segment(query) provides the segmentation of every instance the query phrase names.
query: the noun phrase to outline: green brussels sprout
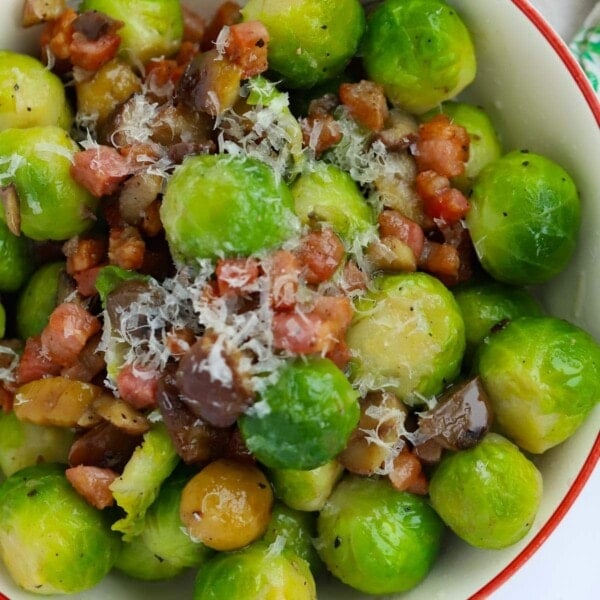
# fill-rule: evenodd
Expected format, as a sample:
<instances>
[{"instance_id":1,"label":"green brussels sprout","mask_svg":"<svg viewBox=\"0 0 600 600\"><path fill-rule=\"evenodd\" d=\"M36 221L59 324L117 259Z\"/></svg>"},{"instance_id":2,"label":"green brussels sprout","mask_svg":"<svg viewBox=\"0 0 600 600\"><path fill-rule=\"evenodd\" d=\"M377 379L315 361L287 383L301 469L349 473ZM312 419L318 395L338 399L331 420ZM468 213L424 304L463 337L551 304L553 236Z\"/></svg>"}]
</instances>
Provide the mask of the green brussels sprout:
<instances>
[{"instance_id":1,"label":"green brussels sprout","mask_svg":"<svg viewBox=\"0 0 600 600\"><path fill-rule=\"evenodd\" d=\"M292 88L309 88L337 75L344 69L357 50L365 28L365 18L363 9L358 0L297 0L292 3L280 0L249 0L242 10L244 21L261 21L266 27L270 36L268 51L269 67L281 75L286 86Z\"/></svg>"},{"instance_id":2,"label":"green brussels sprout","mask_svg":"<svg viewBox=\"0 0 600 600\"><path fill-rule=\"evenodd\" d=\"M269 469L269 477L274 489L275 495L288 506L299 511L316 511L321 510L344 471L343 467L336 461L332 460L321 466L310 470L282 469Z\"/></svg>"},{"instance_id":3,"label":"green brussels sprout","mask_svg":"<svg viewBox=\"0 0 600 600\"><path fill-rule=\"evenodd\" d=\"M344 448L359 419L359 407L356 393L344 375L329 359L319 358L296 359L281 368L278 380L260 393L260 402L239 419L240 430L249 449L259 461L272 468L309 470L324 465Z\"/></svg>"},{"instance_id":4,"label":"green brussels sprout","mask_svg":"<svg viewBox=\"0 0 600 600\"><path fill-rule=\"evenodd\" d=\"M0 208L0 291L7 292L17 291L25 282L29 276L33 268L29 246L25 237L14 235L3 220L3 214Z\"/></svg>"},{"instance_id":5,"label":"green brussels sprout","mask_svg":"<svg viewBox=\"0 0 600 600\"><path fill-rule=\"evenodd\" d=\"M126 513L124 517L113 524L112 529L123 533L123 540L127 542L143 533L146 513L157 497L162 484L172 472L178 463L179 459L165 426L161 423L156 423L144 436L142 444L135 449L122 474L112 483L110 487L116 502Z\"/></svg>"},{"instance_id":6,"label":"green brussels sprout","mask_svg":"<svg viewBox=\"0 0 600 600\"><path fill-rule=\"evenodd\" d=\"M465 218L478 256L482 265L494 278L504 282L519 285L531 285L545 282L561 271L570 259L576 244L580 221L580 204L577 189L571 177L558 164L543 156L525 151L514 151L493 162L483 169L475 182L470 199L472 207Z\"/></svg>"},{"instance_id":7,"label":"green brussels sprout","mask_svg":"<svg viewBox=\"0 0 600 600\"><path fill-rule=\"evenodd\" d=\"M35 271L21 292L16 305L16 319L17 333L21 339L39 335L46 325L50 315L56 306L60 277L67 267L64 261L47 263Z\"/></svg>"},{"instance_id":8,"label":"green brussels sprout","mask_svg":"<svg viewBox=\"0 0 600 600\"><path fill-rule=\"evenodd\" d=\"M71 157L77 149L75 142L69 137L68 133L58 127L47 126L24 129L6 129L0 133L0 184L14 183L20 202L21 231L27 236L35 240L63 240L79 234L92 226L98 200L70 177Z\"/></svg>"},{"instance_id":9,"label":"green brussels sprout","mask_svg":"<svg viewBox=\"0 0 600 600\"><path fill-rule=\"evenodd\" d=\"M313 544L313 540L316 536L316 517L315 513L295 510L280 502L275 504L272 510L272 516L262 541L269 544L277 543L278 538L285 540L285 548L304 560L309 564L312 573L315 574L322 570L323 564Z\"/></svg>"},{"instance_id":10,"label":"green brussels sprout","mask_svg":"<svg viewBox=\"0 0 600 600\"><path fill-rule=\"evenodd\" d=\"M380 389L389 389L408 405L422 402L423 397L437 394L458 375L465 348L465 328L460 310L453 296L440 281L425 273L406 273L381 277L375 280L373 288L357 301L355 316L346 337L351 354L351 378L362 392Z\"/></svg>"},{"instance_id":11,"label":"green brussels sprout","mask_svg":"<svg viewBox=\"0 0 600 600\"><path fill-rule=\"evenodd\" d=\"M180 503L182 491L191 475L184 468L177 471L162 484L158 496L145 514L142 533L130 541L123 543L114 567L130 576L144 580L160 580L174 577L190 567L198 567L212 555L212 551L202 544L194 541L184 532L184 527L180 517Z\"/></svg>"},{"instance_id":12,"label":"green brussels sprout","mask_svg":"<svg viewBox=\"0 0 600 600\"><path fill-rule=\"evenodd\" d=\"M445 523L462 539L476 547L498 549L514 544L525 536L533 524L539 505L542 493L542 477L533 463L527 459L515 445L498 434L488 433L478 446L471 449L445 455L430 480L429 491L432 505Z\"/></svg>"},{"instance_id":13,"label":"green brussels sprout","mask_svg":"<svg viewBox=\"0 0 600 600\"><path fill-rule=\"evenodd\" d=\"M297 220L293 214L293 199L287 186L282 182L277 182L273 171L266 165L254 159L227 155L200 155L187 158L175 171L169 183L161 206L160 213L172 253L185 259L212 258L223 256L249 255L264 249L276 247L289 238L297 229Z\"/></svg>"},{"instance_id":14,"label":"green brussels sprout","mask_svg":"<svg viewBox=\"0 0 600 600\"><path fill-rule=\"evenodd\" d=\"M405 591L415 586L427 575L437 556L443 530L443 524L424 498L405 492L398 492L391 485L388 479L348 476L340 482L320 513L317 521L318 535L316 547L327 568L341 581L367 594L393 594Z\"/></svg>"},{"instance_id":15,"label":"green brussels sprout","mask_svg":"<svg viewBox=\"0 0 600 600\"><path fill-rule=\"evenodd\" d=\"M220 554L201 567L196 578L193 600L252 600L260 598L265 600L283 598L287 600L316 600L316 586L308 565L304 560L284 549L278 548L276 544L270 545L258 542L236 552Z\"/></svg>"},{"instance_id":16,"label":"green brussels sprout","mask_svg":"<svg viewBox=\"0 0 600 600\"><path fill-rule=\"evenodd\" d=\"M115 265L108 265L99 270L95 283L95 286L99 294L103 307L106 308L106 302L108 295L118 287L122 282L132 280L147 281L151 280L149 276L141 274L136 271L124 269Z\"/></svg>"},{"instance_id":17,"label":"green brussels sprout","mask_svg":"<svg viewBox=\"0 0 600 600\"><path fill-rule=\"evenodd\" d=\"M78 593L95 586L112 568L119 549L119 540L111 531L105 514L89 505L73 488L65 477L63 467L54 463L47 463L28 467L15 473L0 484L0 555L8 571L16 583L25 590L40 594Z\"/></svg>"},{"instance_id":18,"label":"green brussels sprout","mask_svg":"<svg viewBox=\"0 0 600 600\"><path fill-rule=\"evenodd\" d=\"M331 225L334 231L349 245L358 236L374 227L374 218L371 210L353 179L345 172L333 165L322 162L315 162L310 170L305 172L295 181L291 188L294 199L296 213L302 223L307 225L316 222L323 221Z\"/></svg>"},{"instance_id":19,"label":"green brussels sprout","mask_svg":"<svg viewBox=\"0 0 600 600\"><path fill-rule=\"evenodd\" d=\"M465 326L467 348L466 355L472 357L474 350L491 331L493 327L507 320L512 320L524 316L542 316L543 310L539 302L525 289L493 281L478 281L465 284L458 287L454 290L454 296L461 310Z\"/></svg>"},{"instance_id":20,"label":"green brussels sprout","mask_svg":"<svg viewBox=\"0 0 600 600\"><path fill-rule=\"evenodd\" d=\"M80 6L80 12L93 10L101 12L117 20L122 21L125 25L117 32L121 38L120 55L135 65L146 63L152 58L171 55L177 52L181 43L183 32L183 19L181 5L179 0L83 0Z\"/></svg>"},{"instance_id":21,"label":"green brussels sprout","mask_svg":"<svg viewBox=\"0 0 600 600\"><path fill-rule=\"evenodd\" d=\"M427 121L437 114L445 114L455 123L465 128L469 136L470 141L469 150L469 157L465 167L465 172L461 175L452 179L452 185L466 192L470 190L476 177L486 165L501 157L502 149L500 142L491 120L485 111L481 107L461 102L449 101L443 103L438 107L423 115L422 121Z\"/></svg>"},{"instance_id":22,"label":"green brussels sprout","mask_svg":"<svg viewBox=\"0 0 600 600\"><path fill-rule=\"evenodd\" d=\"M473 81L476 71L476 61L474 47L468 30L455 9L442 0L385 0L370 14L362 47L364 67L370 79L384 86L387 97L396 106L412 113L420 114L453 97Z\"/></svg>"},{"instance_id":23,"label":"green brussels sprout","mask_svg":"<svg viewBox=\"0 0 600 600\"><path fill-rule=\"evenodd\" d=\"M60 79L35 58L6 50L0 50L0 131L11 128L24 128L49 125L55 125L65 129L69 129L72 121L72 111L66 99L64 87Z\"/></svg>"},{"instance_id":24,"label":"green brussels sprout","mask_svg":"<svg viewBox=\"0 0 600 600\"><path fill-rule=\"evenodd\" d=\"M0 469L7 477L21 469L42 462L67 462L68 454L74 439L74 435L71 429L37 425L19 420L13 411L6 413L0 410Z\"/></svg>"},{"instance_id":25,"label":"green brussels sprout","mask_svg":"<svg viewBox=\"0 0 600 600\"><path fill-rule=\"evenodd\" d=\"M581 424L600 399L600 346L588 333L565 321L551 317L523 317L509 323L505 328L486 339L476 354L474 368L479 373L492 405L498 430L510 438L522 448L532 453L541 453L570 437Z\"/></svg>"}]
</instances>

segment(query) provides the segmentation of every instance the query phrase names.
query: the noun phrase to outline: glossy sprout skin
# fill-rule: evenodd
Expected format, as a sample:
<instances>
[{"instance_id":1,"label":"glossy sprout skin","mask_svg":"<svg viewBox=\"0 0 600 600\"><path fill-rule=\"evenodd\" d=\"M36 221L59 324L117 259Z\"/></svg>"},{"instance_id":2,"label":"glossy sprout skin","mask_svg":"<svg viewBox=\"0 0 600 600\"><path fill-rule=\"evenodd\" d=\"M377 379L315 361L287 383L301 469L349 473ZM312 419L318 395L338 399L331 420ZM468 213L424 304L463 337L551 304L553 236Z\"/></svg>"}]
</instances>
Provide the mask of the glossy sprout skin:
<instances>
[{"instance_id":1,"label":"glossy sprout skin","mask_svg":"<svg viewBox=\"0 0 600 600\"><path fill-rule=\"evenodd\" d=\"M357 50L365 28L365 18L363 8L358 0L296 0L292 2L284 0L249 0L242 10L244 21L261 21L266 27L270 36L268 51L269 68L276 72L277 78L282 77L285 85L290 88L309 88L332 78L341 73Z\"/></svg>"},{"instance_id":2,"label":"glossy sprout skin","mask_svg":"<svg viewBox=\"0 0 600 600\"><path fill-rule=\"evenodd\" d=\"M373 216L370 208L354 180L345 172L333 165L318 161L313 168L302 174L294 183L291 188L294 199L296 214L302 223L308 225L320 222L328 223L339 236L350 246L356 237L374 227Z\"/></svg>"},{"instance_id":3,"label":"glossy sprout skin","mask_svg":"<svg viewBox=\"0 0 600 600\"><path fill-rule=\"evenodd\" d=\"M119 537L110 531L107 515L90 506L72 487L64 475L64 465L52 463L43 463L20 470L0 484L0 553L6 567L17 584L27 591L44 594L78 593L91 588L101 581L113 566L119 547Z\"/></svg>"},{"instance_id":4,"label":"glossy sprout skin","mask_svg":"<svg viewBox=\"0 0 600 600\"><path fill-rule=\"evenodd\" d=\"M420 403L423 397L437 394L458 375L465 348L465 331L461 312L453 296L440 281L425 273L410 273L379 277L370 291L356 303L355 317L346 337L351 354L351 378L356 385L367 390L392 389L404 403L413 404Z\"/></svg>"},{"instance_id":5,"label":"glossy sprout skin","mask_svg":"<svg viewBox=\"0 0 600 600\"><path fill-rule=\"evenodd\" d=\"M512 320L525 316L542 316L543 310L539 302L524 288L513 286L490 280L469 282L459 286L453 290L455 298L461 310L465 326L467 347L467 354L470 358L477 347L491 332L493 327L507 320Z\"/></svg>"},{"instance_id":6,"label":"glossy sprout skin","mask_svg":"<svg viewBox=\"0 0 600 600\"><path fill-rule=\"evenodd\" d=\"M541 453L569 438L582 423L600 399L600 346L588 333L565 321L552 317L524 317L511 322L502 330L489 337L480 347L475 358L475 370L479 373L492 405L498 430L528 452Z\"/></svg>"},{"instance_id":7,"label":"glossy sprout skin","mask_svg":"<svg viewBox=\"0 0 600 600\"><path fill-rule=\"evenodd\" d=\"M96 10L124 23L123 27L116 32L121 38L120 55L135 65L148 62L151 58L171 55L177 52L181 43L183 32L183 19L180 0L83 0L79 11Z\"/></svg>"},{"instance_id":8,"label":"glossy sprout skin","mask_svg":"<svg viewBox=\"0 0 600 600\"><path fill-rule=\"evenodd\" d=\"M500 549L515 543L525 536L533 524L539 505L542 493L542 477L534 464L525 457L516 445L498 434L490 433L473 449L445 455L431 478L429 490L432 505L445 523L460 537L473 546L490 549Z\"/></svg>"},{"instance_id":9,"label":"glossy sprout skin","mask_svg":"<svg viewBox=\"0 0 600 600\"><path fill-rule=\"evenodd\" d=\"M439 114L445 114L456 124L465 128L469 136L469 156L465 166L465 173L452 179L452 184L466 193L470 190L476 177L485 166L502 155L502 146L491 120L483 108L468 103L453 101L447 101L422 116L422 121L427 121Z\"/></svg>"},{"instance_id":10,"label":"glossy sprout skin","mask_svg":"<svg viewBox=\"0 0 600 600\"><path fill-rule=\"evenodd\" d=\"M359 418L357 395L343 373L328 359L310 358L293 360L281 369L278 380L260 393L260 401L254 408L239 419L240 430L248 448L260 462L271 468L310 470L325 464L344 448Z\"/></svg>"},{"instance_id":11,"label":"glossy sprout skin","mask_svg":"<svg viewBox=\"0 0 600 600\"><path fill-rule=\"evenodd\" d=\"M6 50L0 50L0 131L11 128L25 128L37 126L55 125L68 130L73 119L72 110L67 101L64 87L60 79L35 58Z\"/></svg>"},{"instance_id":12,"label":"glossy sprout skin","mask_svg":"<svg viewBox=\"0 0 600 600\"><path fill-rule=\"evenodd\" d=\"M71 158L77 148L75 143L64 130L58 127L47 126L24 129L8 129L0 132L0 179L3 185L14 184L20 201L21 230L24 235L35 240L64 240L84 232L92 226L95 219L94 214L99 201L72 179L70 174Z\"/></svg>"},{"instance_id":13,"label":"glossy sprout skin","mask_svg":"<svg viewBox=\"0 0 600 600\"><path fill-rule=\"evenodd\" d=\"M23 236L17 236L12 233L4 221L5 216L1 204L0 207L0 292L13 292L18 290L22 286L29 276L33 267L31 254L27 239Z\"/></svg>"},{"instance_id":14,"label":"glossy sprout skin","mask_svg":"<svg viewBox=\"0 0 600 600\"><path fill-rule=\"evenodd\" d=\"M268 600L316 600L316 587L308 565L305 561L277 543L271 546L261 542L253 544L239 551L219 554L200 569L195 582L193 600Z\"/></svg>"},{"instance_id":15,"label":"glossy sprout skin","mask_svg":"<svg viewBox=\"0 0 600 600\"><path fill-rule=\"evenodd\" d=\"M63 260L46 264L36 270L26 283L19 296L16 307L16 315L17 333L22 340L40 334L47 323L50 315L56 306L59 283L59 278L66 273L66 264Z\"/></svg>"},{"instance_id":16,"label":"glossy sprout skin","mask_svg":"<svg viewBox=\"0 0 600 600\"><path fill-rule=\"evenodd\" d=\"M474 48L469 32L457 12L442 0L386 0L369 15L362 48L363 62L368 78L384 86L387 98L396 106L415 114L421 114L433 108L440 103L455 96L475 78L476 62Z\"/></svg>"},{"instance_id":17,"label":"glossy sprout skin","mask_svg":"<svg viewBox=\"0 0 600 600\"><path fill-rule=\"evenodd\" d=\"M564 269L575 249L580 222L580 203L577 189L573 180L565 170L551 159L541 155L523 150L510 152L483 169L475 182L470 198L471 208L466 217L466 222L481 264L492 277L506 283L518 285L532 285L546 282Z\"/></svg>"},{"instance_id":18,"label":"glossy sprout skin","mask_svg":"<svg viewBox=\"0 0 600 600\"><path fill-rule=\"evenodd\" d=\"M245 256L280 245L297 230L297 220L293 213L293 197L284 182L278 182L271 168L255 159L223 155L198 155L186 159L175 171L168 184L160 211L161 218L172 253L187 260L199 258L216 258L220 256Z\"/></svg>"},{"instance_id":19,"label":"glossy sprout skin","mask_svg":"<svg viewBox=\"0 0 600 600\"><path fill-rule=\"evenodd\" d=\"M426 576L433 564L437 555L444 526L424 497L396 491L387 479L353 476L348 476L339 483L318 517L318 537L316 542L317 550L329 570L343 582L367 594L395 594L413 588Z\"/></svg>"}]
</instances>

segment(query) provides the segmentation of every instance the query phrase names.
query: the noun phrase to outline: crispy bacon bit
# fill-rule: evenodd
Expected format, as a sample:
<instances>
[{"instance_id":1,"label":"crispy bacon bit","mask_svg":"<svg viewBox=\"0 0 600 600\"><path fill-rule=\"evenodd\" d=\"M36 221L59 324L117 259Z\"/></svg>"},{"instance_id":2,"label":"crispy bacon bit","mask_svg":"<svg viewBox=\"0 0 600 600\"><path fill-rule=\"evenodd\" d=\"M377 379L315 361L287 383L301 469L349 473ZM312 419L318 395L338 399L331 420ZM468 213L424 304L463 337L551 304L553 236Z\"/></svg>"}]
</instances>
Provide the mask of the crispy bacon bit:
<instances>
[{"instance_id":1,"label":"crispy bacon bit","mask_svg":"<svg viewBox=\"0 0 600 600\"><path fill-rule=\"evenodd\" d=\"M119 372L116 383L119 395L122 399L136 409L141 409L154 408L156 405L156 396L160 374L156 371L145 369L127 364Z\"/></svg>"},{"instance_id":2,"label":"crispy bacon bit","mask_svg":"<svg viewBox=\"0 0 600 600\"><path fill-rule=\"evenodd\" d=\"M137 270L141 268L144 263L145 243L140 234L137 228L129 226L110 229L108 255L110 264L115 265L128 270Z\"/></svg>"},{"instance_id":3,"label":"crispy bacon bit","mask_svg":"<svg viewBox=\"0 0 600 600\"><path fill-rule=\"evenodd\" d=\"M73 22L78 16L76 11L70 8L61 12L55 20L48 21L42 32L40 42L43 57L48 60L48 55L52 55L57 59L68 62L70 55L70 46L73 34Z\"/></svg>"},{"instance_id":4,"label":"crispy bacon bit","mask_svg":"<svg viewBox=\"0 0 600 600\"><path fill-rule=\"evenodd\" d=\"M466 197L457 189L451 187L448 178L432 170L429 170L418 173L416 180L416 189L424 204L424 209L427 215L434 219L439 219L449 224L455 224L466 215L470 208L470 205Z\"/></svg>"},{"instance_id":5,"label":"crispy bacon bit","mask_svg":"<svg viewBox=\"0 0 600 600\"><path fill-rule=\"evenodd\" d=\"M340 340L331 350L326 353L326 357L334 363L340 370L344 370L347 366L351 358L351 353L350 349L345 340Z\"/></svg>"},{"instance_id":6,"label":"crispy bacon bit","mask_svg":"<svg viewBox=\"0 0 600 600\"><path fill-rule=\"evenodd\" d=\"M265 26L259 21L252 21L235 24L229 27L227 42L225 49L225 55L235 64L241 68L242 72L242 78L245 79L255 76L267 70L268 66L267 57L268 44L270 39L269 34Z\"/></svg>"},{"instance_id":7,"label":"crispy bacon bit","mask_svg":"<svg viewBox=\"0 0 600 600\"><path fill-rule=\"evenodd\" d=\"M440 114L420 126L414 154L418 170L423 171L431 170L446 177L451 178L462 174L469 155L469 137L467 131L461 126L452 123L446 115Z\"/></svg>"},{"instance_id":8,"label":"crispy bacon bit","mask_svg":"<svg viewBox=\"0 0 600 600\"><path fill-rule=\"evenodd\" d=\"M52 20L57 19L66 8L66 4L65 0L25 0L23 10L21 25L26 28Z\"/></svg>"},{"instance_id":9,"label":"crispy bacon bit","mask_svg":"<svg viewBox=\"0 0 600 600\"><path fill-rule=\"evenodd\" d=\"M79 466L68 468L65 472L66 477L76 491L90 504L96 508L101 510L114 504L114 498L110 486L119 475L111 469L80 465Z\"/></svg>"},{"instance_id":10,"label":"crispy bacon bit","mask_svg":"<svg viewBox=\"0 0 600 600\"><path fill-rule=\"evenodd\" d=\"M248 258L236 258L232 259L220 259L217 263L216 268L217 286L219 295L243 295L249 292L256 291L255 284L260 273L259 263L256 259Z\"/></svg>"},{"instance_id":11,"label":"crispy bacon bit","mask_svg":"<svg viewBox=\"0 0 600 600\"><path fill-rule=\"evenodd\" d=\"M100 374L106 366L104 358L104 353L98 349L99 342L102 334L98 333L89 339L73 364L68 367L62 369L61 376L85 382L92 382L96 376Z\"/></svg>"},{"instance_id":12,"label":"crispy bacon bit","mask_svg":"<svg viewBox=\"0 0 600 600\"><path fill-rule=\"evenodd\" d=\"M167 333L166 340L166 345L169 351L174 357L178 358L184 355L188 351L190 347L196 340L194 332L189 329L177 329Z\"/></svg>"},{"instance_id":13,"label":"crispy bacon bit","mask_svg":"<svg viewBox=\"0 0 600 600\"><path fill-rule=\"evenodd\" d=\"M270 277L271 281L271 300L273 308L280 311L292 309L295 305L297 300L296 296L298 291L301 268L301 264L296 255L288 251L281 250L272 254L269 258L267 262L263 262L263 267Z\"/></svg>"},{"instance_id":14,"label":"crispy bacon bit","mask_svg":"<svg viewBox=\"0 0 600 600\"><path fill-rule=\"evenodd\" d=\"M402 452L396 456L393 462L393 468L388 475L390 481L395 489L399 491L405 491L417 483L422 472L422 467L419 459L410 452L406 446L405 446Z\"/></svg>"},{"instance_id":15,"label":"crispy bacon bit","mask_svg":"<svg viewBox=\"0 0 600 600\"><path fill-rule=\"evenodd\" d=\"M75 66L88 71L96 71L111 60L116 57L121 43L121 39L119 35L113 33L105 35L95 41L88 40L83 34L78 33L74 33L69 49L71 63Z\"/></svg>"},{"instance_id":16,"label":"crispy bacon bit","mask_svg":"<svg viewBox=\"0 0 600 600\"><path fill-rule=\"evenodd\" d=\"M84 270L97 266L105 257L107 246L105 240L99 237L82 237L76 236L67 241L63 246L63 252L67 259L66 266L67 273L71 275Z\"/></svg>"},{"instance_id":17,"label":"crispy bacon bit","mask_svg":"<svg viewBox=\"0 0 600 600\"><path fill-rule=\"evenodd\" d=\"M303 139L304 146L312 149L317 157L338 143L342 138L342 132L340 126L333 116L328 114L318 116L309 116L301 120L300 123Z\"/></svg>"},{"instance_id":18,"label":"crispy bacon bit","mask_svg":"<svg viewBox=\"0 0 600 600\"><path fill-rule=\"evenodd\" d=\"M68 366L75 362L78 356L90 338L101 329L100 321L78 304L65 302L58 305L51 314L48 323L41 334L41 343L43 351L52 361L64 367Z\"/></svg>"},{"instance_id":19,"label":"crispy bacon bit","mask_svg":"<svg viewBox=\"0 0 600 600\"><path fill-rule=\"evenodd\" d=\"M313 117L322 117L328 115L332 115L334 110L340 105L340 101L337 95L332 93L327 93L320 97L310 101L308 109L308 116Z\"/></svg>"},{"instance_id":20,"label":"crispy bacon bit","mask_svg":"<svg viewBox=\"0 0 600 600\"><path fill-rule=\"evenodd\" d=\"M204 51L212 50L219 34L224 26L231 26L242 21L241 7L235 2L227 1L220 5L212 19L206 28L202 41L201 48Z\"/></svg>"},{"instance_id":21,"label":"crispy bacon bit","mask_svg":"<svg viewBox=\"0 0 600 600\"><path fill-rule=\"evenodd\" d=\"M424 270L436 275L453 278L457 277L460 264L460 259L457 249L448 243L438 243L430 240L426 240L424 245L423 252L419 260L419 267Z\"/></svg>"},{"instance_id":22,"label":"crispy bacon bit","mask_svg":"<svg viewBox=\"0 0 600 600\"><path fill-rule=\"evenodd\" d=\"M183 21L184 25L183 40L197 43L202 41L205 33L206 25L205 21L201 15L194 11L188 6L182 4Z\"/></svg>"},{"instance_id":23,"label":"crispy bacon bit","mask_svg":"<svg viewBox=\"0 0 600 600\"><path fill-rule=\"evenodd\" d=\"M347 293L360 291L364 291L367 289L368 279L367 274L360 269L355 261L349 260L344 267L342 282L342 289Z\"/></svg>"},{"instance_id":24,"label":"crispy bacon bit","mask_svg":"<svg viewBox=\"0 0 600 600\"><path fill-rule=\"evenodd\" d=\"M24 350L20 358L16 373L17 383L20 385L49 376L54 376L60 374L61 366L51 359L42 347L41 336L30 337L26 340Z\"/></svg>"},{"instance_id":25,"label":"crispy bacon bit","mask_svg":"<svg viewBox=\"0 0 600 600\"><path fill-rule=\"evenodd\" d=\"M4 187L0 187L0 200L4 210L5 219L7 227L12 234L18 236L20 235L21 227L20 210L19 199L16 188L13 183Z\"/></svg>"},{"instance_id":26,"label":"crispy bacon bit","mask_svg":"<svg viewBox=\"0 0 600 600\"><path fill-rule=\"evenodd\" d=\"M297 253L298 258L303 268L302 272L306 282L310 284L318 284L331 278L343 260L345 253L344 247L339 237L330 228L326 228L320 231L311 232L302 239L300 247Z\"/></svg>"},{"instance_id":27,"label":"crispy bacon bit","mask_svg":"<svg viewBox=\"0 0 600 600\"><path fill-rule=\"evenodd\" d=\"M14 394L7 389L4 385L0 384L0 410L5 413L9 413L12 409L14 400Z\"/></svg>"},{"instance_id":28,"label":"crispy bacon bit","mask_svg":"<svg viewBox=\"0 0 600 600\"><path fill-rule=\"evenodd\" d=\"M389 114L385 94L382 86L367 80L363 80L358 83L344 83L340 85L339 92L339 96L341 101L348 109L353 118L372 131L381 131Z\"/></svg>"},{"instance_id":29,"label":"crispy bacon bit","mask_svg":"<svg viewBox=\"0 0 600 600\"><path fill-rule=\"evenodd\" d=\"M100 265L79 271L73 274L73 278L77 285L77 292L85 298L88 298L94 296L98 293L95 286L96 280L100 271L104 265Z\"/></svg>"},{"instance_id":30,"label":"crispy bacon bit","mask_svg":"<svg viewBox=\"0 0 600 600\"><path fill-rule=\"evenodd\" d=\"M420 257L423 247L424 241L424 235L423 230L420 225L395 210L385 209L380 214L378 218L379 228L380 234L382 238L389 237L394 237L402 241L410 247L417 259Z\"/></svg>"},{"instance_id":31,"label":"crispy bacon bit","mask_svg":"<svg viewBox=\"0 0 600 600\"><path fill-rule=\"evenodd\" d=\"M125 158L115 149L108 146L100 145L96 147L75 153L73 157L73 163L70 170L72 177L95 196L99 197L115 193L122 182L133 172L129 161Z\"/></svg>"}]
</instances>

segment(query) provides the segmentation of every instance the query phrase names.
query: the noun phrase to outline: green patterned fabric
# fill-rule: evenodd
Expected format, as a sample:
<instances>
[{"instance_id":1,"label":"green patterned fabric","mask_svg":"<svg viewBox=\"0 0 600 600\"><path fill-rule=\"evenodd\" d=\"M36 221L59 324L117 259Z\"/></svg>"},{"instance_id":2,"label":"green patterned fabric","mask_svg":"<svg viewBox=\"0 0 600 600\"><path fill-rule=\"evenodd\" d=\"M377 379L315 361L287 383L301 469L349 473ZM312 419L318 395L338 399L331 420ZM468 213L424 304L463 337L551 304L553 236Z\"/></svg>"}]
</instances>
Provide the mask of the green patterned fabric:
<instances>
[{"instance_id":1,"label":"green patterned fabric","mask_svg":"<svg viewBox=\"0 0 600 600\"><path fill-rule=\"evenodd\" d=\"M595 91L600 93L600 23L596 26L581 30L575 37L570 46L571 51L574 53L579 63L590 80Z\"/></svg>"}]
</instances>

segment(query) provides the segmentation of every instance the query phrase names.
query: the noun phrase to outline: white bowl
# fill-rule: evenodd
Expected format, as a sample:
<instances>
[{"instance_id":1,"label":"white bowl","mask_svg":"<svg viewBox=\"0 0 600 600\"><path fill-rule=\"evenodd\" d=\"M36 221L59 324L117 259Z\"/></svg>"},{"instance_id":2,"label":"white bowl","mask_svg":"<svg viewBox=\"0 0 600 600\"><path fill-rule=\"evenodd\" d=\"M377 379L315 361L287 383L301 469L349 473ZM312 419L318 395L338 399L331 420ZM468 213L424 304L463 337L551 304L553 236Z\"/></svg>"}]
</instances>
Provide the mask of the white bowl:
<instances>
[{"instance_id":1,"label":"white bowl","mask_svg":"<svg viewBox=\"0 0 600 600\"><path fill-rule=\"evenodd\" d=\"M525 148L548 155L566 168L578 183L583 204L581 237L577 252L568 268L542 290L542 298L549 312L578 324L600 339L600 281L598 265L600 258L600 164L600 103L563 42L526 0L449 0L463 17L474 37L479 64L477 79L463 96L487 109L500 132L506 149ZM584 486L600 457L600 405L571 439L535 460L544 476L544 495L537 519L529 535L515 546L499 551L488 551L472 548L449 535L437 564L423 583L412 591L401 596L403 600L486 598L515 572L536 551L558 524ZM112 573L100 586L76 597L82 600L191 598L192 576L174 583L143 584ZM26 48L31 46L31 32L23 38L18 25L22 0L2 0L0 7L0 45L5 48ZM352 600L366 597L327 580L320 588L319 599L324 600ZM0 565L0 590L11 600L35 598L17 589ZM187 2L209 13L218 2L198 0Z\"/></svg>"}]
</instances>

